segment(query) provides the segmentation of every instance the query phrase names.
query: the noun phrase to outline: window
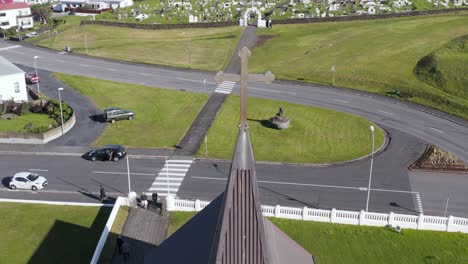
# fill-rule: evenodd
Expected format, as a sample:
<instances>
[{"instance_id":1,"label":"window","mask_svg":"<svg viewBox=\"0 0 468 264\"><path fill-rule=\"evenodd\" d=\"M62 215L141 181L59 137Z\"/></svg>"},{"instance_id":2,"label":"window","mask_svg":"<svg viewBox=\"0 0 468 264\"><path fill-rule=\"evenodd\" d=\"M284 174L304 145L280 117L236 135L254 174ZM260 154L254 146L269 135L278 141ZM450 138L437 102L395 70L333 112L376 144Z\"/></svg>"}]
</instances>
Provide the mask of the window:
<instances>
[{"instance_id":1,"label":"window","mask_svg":"<svg viewBox=\"0 0 468 264\"><path fill-rule=\"evenodd\" d=\"M2 27L3 26L5 26L9 25L9 22L8 21L4 22L1 22Z\"/></svg>"},{"instance_id":2,"label":"window","mask_svg":"<svg viewBox=\"0 0 468 264\"><path fill-rule=\"evenodd\" d=\"M0 13L0 17L5 17L6 15L6 13Z\"/></svg>"},{"instance_id":3,"label":"window","mask_svg":"<svg viewBox=\"0 0 468 264\"><path fill-rule=\"evenodd\" d=\"M20 92L19 83L20 82L16 82L14 83L15 93L19 93Z\"/></svg>"}]
</instances>

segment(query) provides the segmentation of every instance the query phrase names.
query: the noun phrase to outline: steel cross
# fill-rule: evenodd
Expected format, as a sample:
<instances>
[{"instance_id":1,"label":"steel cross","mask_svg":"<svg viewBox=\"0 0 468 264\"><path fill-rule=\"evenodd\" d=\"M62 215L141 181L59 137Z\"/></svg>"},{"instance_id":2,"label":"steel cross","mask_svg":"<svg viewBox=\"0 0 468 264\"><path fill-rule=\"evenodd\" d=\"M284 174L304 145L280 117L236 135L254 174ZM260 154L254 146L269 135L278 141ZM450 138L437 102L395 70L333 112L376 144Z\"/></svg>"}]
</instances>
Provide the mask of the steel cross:
<instances>
[{"instance_id":1,"label":"steel cross","mask_svg":"<svg viewBox=\"0 0 468 264\"><path fill-rule=\"evenodd\" d=\"M264 82L268 84L272 82L275 78L273 74L269 71L264 74L248 74L248 58L251 54L250 50L244 46L238 53L241 59L241 70L240 75L238 74L224 73L220 71L216 74L215 79L216 83L221 83L224 81L240 81L240 87L241 85L240 94L240 128L247 128L247 110L248 84L247 86L248 81L259 82Z\"/></svg>"}]
</instances>

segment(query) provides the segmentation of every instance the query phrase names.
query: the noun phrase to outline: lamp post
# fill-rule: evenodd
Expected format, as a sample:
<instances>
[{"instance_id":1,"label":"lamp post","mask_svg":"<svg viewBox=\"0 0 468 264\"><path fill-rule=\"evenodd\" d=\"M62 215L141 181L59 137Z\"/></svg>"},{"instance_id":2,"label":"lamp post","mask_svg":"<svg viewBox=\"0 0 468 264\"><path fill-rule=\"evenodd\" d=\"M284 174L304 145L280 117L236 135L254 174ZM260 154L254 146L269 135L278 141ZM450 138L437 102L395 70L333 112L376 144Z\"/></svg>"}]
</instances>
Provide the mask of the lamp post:
<instances>
[{"instance_id":1,"label":"lamp post","mask_svg":"<svg viewBox=\"0 0 468 264\"><path fill-rule=\"evenodd\" d=\"M37 68L36 59L38 59L38 56L35 56L33 57L34 61L35 73L37 78L39 77L38 75ZM40 93L39 80L39 78L37 82L36 81L38 93Z\"/></svg>"},{"instance_id":2,"label":"lamp post","mask_svg":"<svg viewBox=\"0 0 468 264\"><path fill-rule=\"evenodd\" d=\"M131 185L130 176L129 161L128 156L126 156L127 168L128 183L129 195L131 191Z\"/></svg>"},{"instance_id":3,"label":"lamp post","mask_svg":"<svg viewBox=\"0 0 468 264\"><path fill-rule=\"evenodd\" d=\"M374 126L371 125L370 128L372 135L372 147L371 158L370 169L368 186L367 193L366 211L367 213L368 211L369 202L370 194L371 182L373 165L374 147L375 146L374 133Z\"/></svg>"},{"instance_id":4,"label":"lamp post","mask_svg":"<svg viewBox=\"0 0 468 264\"><path fill-rule=\"evenodd\" d=\"M449 204L450 197L447 197L445 209L444 213L444 217L446 217L448 206L448 202Z\"/></svg>"},{"instance_id":5,"label":"lamp post","mask_svg":"<svg viewBox=\"0 0 468 264\"><path fill-rule=\"evenodd\" d=\"M63 113L62 106L61 93L59 92L63 91L63 88L61 87L57 89L58 91L59 100L60 104L61 121L62 136L64 133L64 126Z\"/></svg>"}]
</instances>

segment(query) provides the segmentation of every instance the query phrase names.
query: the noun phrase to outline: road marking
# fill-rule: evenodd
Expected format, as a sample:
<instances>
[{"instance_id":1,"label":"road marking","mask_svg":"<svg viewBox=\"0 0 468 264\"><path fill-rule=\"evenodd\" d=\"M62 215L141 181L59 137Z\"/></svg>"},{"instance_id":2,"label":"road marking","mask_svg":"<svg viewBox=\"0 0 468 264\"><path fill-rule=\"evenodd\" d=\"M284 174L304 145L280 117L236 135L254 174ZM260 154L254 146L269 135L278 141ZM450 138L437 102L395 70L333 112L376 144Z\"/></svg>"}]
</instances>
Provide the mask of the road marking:
<instances>
[{"instance_id":1,"label":"road marking","mask_svg":"<svg viewBox=\"0 0 468 264\"><path fill-rule=\"evenodd\" d=\"M174 78L177 80L186 81L198 83L203 83L205 82L207 84L217 84L213 82L209 82L205 80L206 81L202 80L187 79L183 78Z\"/></svg>"},{"instance_id":2,"label":"road marking","mask_svg":"<svg viewBox=\"0 0 468 264\"><path fill-rule=\"evenodd\" d=\"M258 180L258 183L266 183L270 184L289 185L304 186L315 187L331 188L344 189L349 189L363 191L367 191L367 187L352 187L346 186L324 185L315 184L299 183L280 182L270 181L262 181ZM380 189L372 189L371 187L371 191L393 192L400 193L405 193L416 194L419 192L407 191L400 190ZM225 181L228 179L226 178L221 178L203 177L193 176L191 178L197 179L212 180L216 180Z\"/></svg>"},{"instance_id":3,"label":"road marking","mask_svg":"<svg viewBox=\"0 0 468 264\"><path fill-rule=\"evenodd\" d=\"M61 60L57 60L55 61L64 63L66 61Z\"/></svg>"},{"instance_id":4,"label":"road marking","mask_svg":"<svg viewBox=\"0 0 468 264\"><path fill-rule=\"evenodd\" d=\"M440 133L444 133L444 132L438 129L431 127L428 128L430 129Z\"/></svg>"},{"instance_id":5,"label":"road marking","mask_svg":"<svg viewBox=\"0 0 468 264\"><path fill-rule=\"evenodd\" d=\"M169 194L176 194L185 176L189 170L194 161L192 160L166 160L164 166L159 172L157 176L151 186L148 190L148 192L157 192L161 196L166 196Z\"/></svg>"},{"instance_id":6,"label":"road marking","mask_svg":"<svg viewBox=\"0 0 468 264\"><path fill-rule=\"evenodd\" d=\"M153 74L145 73L140 73L138 74L148 76L152 75Z\"/></svg>"},{"instance_id":7,"label":"road marking","mask_svg":"<svg viewBox=\"0 0 468 264\"><path fill-rule=\"evenodd\" d=\"M79 64L79 66L88 67L90 65L84 64Z\"/></svg>"},{"instance_id":8,"label":"road marking","mask_svg":"<svg viewBox=\"0 0 468 264\"><path fill-rule=\"evenodd\" d=\"M90 173L101 174L113 174L126 175L129 173L125 172L114 172L98 171L93 171ZM156 174L152 173L138 173L130 172L131 175L136 175L149 176L153 176Z\"/></svg>"},{"instance_id":9,"label":"road marking","mask_svg":"<svg viewBox=\"0 0 468 264\"><path fill-rule=\"evenodd\" d=\"M17 51L9 50L6 51L18 54L25 54L25 53Z\"/></svg>"},{"instance_id":10,"label":"road marking","mask_svg":"<svg viewBox=\"0 0 468 264\"><path fill-rule=\"evenodd\" d=\"M377 111L388 115L393 115L393 113L388 112L381 110L379 110Z\"/></svg>"},{"instance_id":11,"label":"road marking","mask_svg":"<svg viewBox=\"0 0 468 264\"><path fill-rule=\"evenodd\" d=\"M218 84L218 85L214 92L217 93L229 94L233 91L232 90L236 83L231 81L223 81L222 83Z\"/></svg>"},{"instance_id":12,"label":"road marking","mask_svg":"<svg viewBox=\"0 0 468 264\"><path fill-rule=\"evenodd\" d=\"M332 99L335 101L348 104L349 103L351 102L343 100L337 99Z\"/></svg>"},{"instance_id":13,"label":"road marking","mask_svg":"<svg viewBox=\"0 0 468 264\"><path fill-rule=\"evenodd\" d=\"M45 169L28 169L31 171L41 171L46 172L49 170Z\"/></svg>"},{"instance_id":14,"label":"road marking","mask_svg":"<svg viewBox=\"0 0 468 264\"><path fill-rule=\"evenodd\" d=\"M285 94L294 95L295 97L296 93L287 92L283 91L272 90L268 89L257 88L253 87L249 87L250 90L256 90L269 92L276 93L281 93Z\"/></svg>"},{"instance_id":15,"label":"road marking","mask_svg":"<svg viewBox=\"0 0 468 264\"><path fill-rule=\"evenodd\" d=\"M12 45L14 46L9 46L0 48L0 51L9 50L21 47L20 45Z\"/></svg>"},{"instance_id":16,"label":"road marking","mask_svg":"<svg viewBox=\"0 0 468 264\"><path fill-rule=\"evenodd\" d=\"M418 209L418 212L422 214L423 212L422 204L421 202L420 195L419 193L415 193L417 194L415 195Z\"/></svg>"},{"instance_id":17,"label":"road marking","mask_svg":"<svg viewBox=\"0 0 468 264\"><path fill-rule=\"evenodd\" d=\"M34 194L46 193L63 194L78 194L83 195L78 190L74 191L59 190L41 189L37 191L33 191L29 189L19 189L13 190L8 188L0 187L0 191L15 192L24 192ZM122 194L123 193L115 192L107 192L106 190L106 193L109 197L109 195L114 196L121 196ZM95 192L97 193L91 193L99 197L99 193Z\"/></svg>"},{"instance_id":18,"label":"road marking","mask_svg":"<svg viewBox=\"0 0 468 264\"><path fill-rule=\"evenodd\" d=\"M115 69L111 68L107 68L107 70L112 71L118 71Z\"/></svg>"}]
</instances>

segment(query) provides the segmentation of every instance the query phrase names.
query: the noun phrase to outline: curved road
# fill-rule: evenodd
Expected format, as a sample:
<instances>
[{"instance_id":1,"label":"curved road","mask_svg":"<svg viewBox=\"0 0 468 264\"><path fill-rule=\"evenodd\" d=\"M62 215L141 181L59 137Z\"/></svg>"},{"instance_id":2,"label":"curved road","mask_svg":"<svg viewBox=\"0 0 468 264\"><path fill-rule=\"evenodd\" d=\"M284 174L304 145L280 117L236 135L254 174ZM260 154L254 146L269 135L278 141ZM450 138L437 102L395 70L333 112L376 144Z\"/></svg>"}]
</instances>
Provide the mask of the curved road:
<instances>
[{"instance_id":1,"label":"curved road","mask_svg":"<svg viewBox=\"0 0 468 264\"><path fill-rule=\"evenodd\" d=\"M468 163L468 122L434 110L381 96L342 89L336 89L318 85L300 84L282 81L276 81L269 85L253 83L249 85L249 94L253 96L322 107L355 114L366 118L390 130L392 134L399 134L399 140L412 142L406 138L416 138L416 141L433 144L453 153ZM33 56L40 56L37 60L37 67L44 70L78 75L121 82L125 82L163 88L183 90L202 93L211 93L217 85L213 82L213 73L194 71L189 71L91 58L83 56L70 55L43 49L18 46L15 43L0 41L0 55L17 64L34 67ZM401 179L391 179L384 177L378 181L383 187L394 186L409 193L413 188L413 182L417 183L416 189L422 188L422 192L428 188L423 177L419 177L416 173L410 177L405 172ZM315 200L309 197L304 203L323 207L324 203L328 206L336 206L332 204L327 204L326 199L320 197L319 191L311 190L318 194ZM458 183L466 186L466 180L452 177L453 181L443 188L447 190L456 187ZM198 184L184 184L179 191L189 197L197 187L187 187ZM366 176L361 175L347 183L357 187L362 186ZM211 180L196 177L198 171L194 168L188 181L194 181ZM439 215L440 213L440 204L445 198L432 196ZM436 175L431 178L432 186L440 185L444 179ZM283 195L285 199L290 201L299 199L291 197L297 189L290 187L289 194ZM381 168L388 168L386 164L392 164L392 157L385 159L381 158ZM407 207L416 208L408 202L415 197L401 197ZM393 164L400 169L394 170L395 175L401 175L400 170L406 164ZM356 198L357 204L362 203L362 198L360 193ZM269 188L268 193L279 193L278 189ZM267 167L261 169L265 174L272 174ZM199 181L200 188L207 184ZM458 205L466 208L464 201ZM238 85L232 92L238 93ZM350 196L342 195L345 201ZM378 208L385 211L389 208ZM202 86L206 79L206 87ZM389 203L386 197L385 205ZM334 179L341 182L343 179ZM387 171L387 175L392 174ZM466 196L461 199L466 200Z\"/></svg>"}]
</instances>

